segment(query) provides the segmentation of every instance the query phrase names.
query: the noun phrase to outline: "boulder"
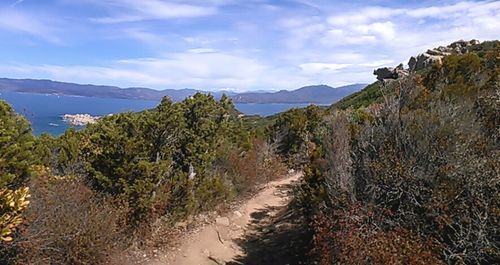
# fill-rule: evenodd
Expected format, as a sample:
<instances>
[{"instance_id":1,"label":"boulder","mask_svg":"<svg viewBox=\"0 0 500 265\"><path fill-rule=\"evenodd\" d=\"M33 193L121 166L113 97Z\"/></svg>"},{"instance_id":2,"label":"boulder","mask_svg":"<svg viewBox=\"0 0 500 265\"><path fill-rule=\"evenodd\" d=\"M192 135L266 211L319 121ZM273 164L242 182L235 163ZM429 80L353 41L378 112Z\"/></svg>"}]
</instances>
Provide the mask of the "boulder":
<instances>
[{"instance_id":1,"label":"boulder","mask_svg":"<svg viewBox=\"0 0 500 265\"><path fill-rule=\"evenodd\" d=\"M409 71L412 72L416 71L416 69L417 59L413 56L411 57L410 58L408 63L409 69Z\"/></svg>"},{"instance_id":2,"label":"boulder","mask_svg":"<svg viewBox=\"0 0 500 265\"><path fill-rule=\"evenodd\" d=\"M394 75L394 68L388 67L382 67L384 68L379 68L374 71L374 75L376 75L378 80L382 81L385 79L393 79L397 78Z\"/></svg>"},{"instance_id":3,"label":"boulder","mask_svg":"<svg viewBox=\"0 0 500 265\"><path fill-rule=\"evenodd\" d=\"M410 72L415 72L419 70L423 69L433 64L438 63L440 64L442 62L442 58L446 55L432 55L428 53L429 51L428 52L420 54L415 58L416 57L411 57L408 63ZM434 54L439 54L437 53L431 52Z\"/></svg>"},{"instance_id":4,"label":"boulder","mask_svg":"<svg viewBox=\"0 0 500 265\"><path fill-rule=\"evenodd\" d=\"M396 78L400 78L408 75L409 74L408 70L404 69L404 68L403 64L401 64L397 66L394 70L394 76L395 74Z\"/></svg>"},{"instance_id":5,"label":"boulder","mask_svg":"<svg viewBox=\"0 0 500 265\"><path fill-rule=\"evenodd\" d=\"M468 44L468 42L463 40L459 40L459 41L454 42L449 45L448 47L455 49L455 48L459 48L466 47Z\"/></svg>"},{"instance_id":6,"label":"boulder","mask_svg":"<svg viewBox=\"0 0 500 265\"><path fill-rule=\"evenodd\" d=\"M387 67L379 68L374 71L374 75L376 75L378 80L383 81L391 80L400 78L404 76L408 75L408 71L404 69L403 64L399 64L396 68Z\"/></svg>"}]
</instances>

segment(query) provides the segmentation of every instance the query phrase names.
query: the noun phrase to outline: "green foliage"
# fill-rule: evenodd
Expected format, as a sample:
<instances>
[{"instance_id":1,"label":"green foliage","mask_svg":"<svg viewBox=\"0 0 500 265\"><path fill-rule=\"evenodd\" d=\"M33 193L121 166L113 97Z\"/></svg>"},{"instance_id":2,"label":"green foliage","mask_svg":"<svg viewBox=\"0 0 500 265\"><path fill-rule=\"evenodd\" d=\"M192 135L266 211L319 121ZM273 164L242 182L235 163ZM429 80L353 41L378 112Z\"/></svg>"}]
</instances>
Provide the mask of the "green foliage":
<instances>
[{"instance_id":1,"label":"green foliage","mask_svg":"<svg viewBox=\"0 0 500 265\"><path fill-rule=\"evenodd\" d=\"M300 167L308 161L314 146L311 145L314 132L325 114L325 111L317 106L311 105L302 109L295 108L279 114L273 124L269 129L271 138L278 147L278 153L284 157L286 157L290 166L295 167Z\"/></svg>"},{"instance_id":2,"label":"green foliage","mask_svg":"<svg viewBox=\"0 0 500 265\"><path fill-rule=\"evenodd\" d=\"M6 243L15 240L15 233L24 218L23 213L29 202L29 189L25 186L31 174L31 169L34 161L32 153L34 144L34 140L31 134L31 128L28 122L20 116L14 113L13 109L4 101L0 101L0 263L7 262L11 253L10 249Z\"/></svg>"},{"instance_id":3,"label":"green foliage","mask_svg":"<svg viewBox=\"0 0 500 265\"><path fill-rule=\"evenodd\" d=\"M232 175L217 169L216 162L224 159L219 150L223 147L240 154L252 148L249 138L249 133L245 131L243 123L229 98L224 96L217 102L211 95L197 94L179 103L174 103L166 97L156 108L138 113L125 113L108 116L80 131L69 130L57 139L44 135L38 138L35 152L43 165L50 167L52 174L61 176L72 175L84 176L96 192L110 195L127 203L130 210L129 216L131 223L138 225L146 220L152 220L154 214L176 217L208 209L227 199L233 198L236 194L235 184L241 176Z\"/></svg>"},{"instance_id":4,"label":"green foliage","mask_svg":"<svg viewBox=\"0 0 500 265\"><path fill-rule=\"evenodd\" d=\"M131 216L135 221L145 217L150 211L155 199L155 192L170 174L171 166L171 155L176 145L171 145L168 139L169 129L167 120L163 125L166 127L156 127L165 117L161 115L156 116L148 112L144 112L139 114L125 113L107 117L97 124L88 128L82 137L84 143L82 152L85 156L86 166L88 177L96 190L121 198L127 201L133 211Z\"/></svg>"},{"instance_id":5,"label":"green foliage","mask_svg":"<svg viewBox=\"0 0 500 265\"><path fill-rule=\"evenodd\" d=\"M370 85L369 85L360 91L353 94L342 99L338 102L334 104L329 108L332 110L337 109L344 110L348 108L352 108L354 109L362 107L366 107L374 103L381 102L382 98L381 87L382 89L380 82L376 82Z\"/></svg>"},{"instance_id":6,"label":"green foliage","mask_svg":"<svg viewBox=\"0 0 500 265\"><path fill-rule=\"evenodd\" d=\"M29 178L30 172L30 166L32 165L33 161L32 151L34 143L30 125L25 119L15 113L10 106L3 101L0 101L0 184L0 188L16 188L21 186Z\"/></svg>"}]
</instances>

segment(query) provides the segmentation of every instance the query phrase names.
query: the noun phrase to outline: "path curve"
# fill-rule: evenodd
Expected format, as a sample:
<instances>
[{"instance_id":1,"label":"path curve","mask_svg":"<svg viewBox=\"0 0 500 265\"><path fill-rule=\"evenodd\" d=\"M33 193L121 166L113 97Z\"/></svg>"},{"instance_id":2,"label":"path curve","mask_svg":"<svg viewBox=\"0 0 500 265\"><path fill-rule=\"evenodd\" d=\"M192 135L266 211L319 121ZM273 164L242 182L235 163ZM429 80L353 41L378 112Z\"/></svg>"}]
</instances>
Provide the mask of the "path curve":
<instances>
[{"instance_id":1,"label":"path curve","mask_svg":"<svg viewBox=\"0 0 500 265\"><path fill-rule=\"evenodd\" d=\"M206 226L194 234L188 236L183 241L176 252L169 255L163 260L153 262L149 265L188 265L227 264L229 263L234 264L236 258L246 255L237 242L249 234L255 232L252 223L255 218L261 218L255 215L262 214L262 209L275 209L287 205L291 199L290 190L294 183L300 179L301 174L294 174L281 179L270 182L258 193L250 199L242 204L239 209L224 216L220 217L212 224ZM270 211L262 218L272 218L276 212Z\"/></svg>"}]
</instances>

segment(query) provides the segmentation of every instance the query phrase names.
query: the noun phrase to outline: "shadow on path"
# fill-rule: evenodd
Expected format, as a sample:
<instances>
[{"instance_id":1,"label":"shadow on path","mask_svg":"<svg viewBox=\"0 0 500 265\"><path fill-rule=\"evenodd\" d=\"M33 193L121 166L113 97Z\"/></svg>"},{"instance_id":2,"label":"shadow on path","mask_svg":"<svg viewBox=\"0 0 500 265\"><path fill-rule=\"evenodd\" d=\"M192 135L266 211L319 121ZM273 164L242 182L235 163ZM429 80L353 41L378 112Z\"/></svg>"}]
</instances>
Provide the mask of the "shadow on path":
<instances>
[{"instance_id":1,"label":"shadow on path","mask_svg":"<svg viewBox=\"0 0 500 265\"><path fill-rule=\"evenodd\" d=\"M308 264L307 257L310 250L309 248L312 235L307 226L297 202L293 200L286 205L279 207L265 207L256 212L251 215L252 219L250 223L247 227L247 234L241 239L236 242L243 250L245 254L226 264L231 265L283 265ZM284 197L286 193L293 191L293 185L285 185L278 187L277 192Z\"/></svg>"}]
</instances>

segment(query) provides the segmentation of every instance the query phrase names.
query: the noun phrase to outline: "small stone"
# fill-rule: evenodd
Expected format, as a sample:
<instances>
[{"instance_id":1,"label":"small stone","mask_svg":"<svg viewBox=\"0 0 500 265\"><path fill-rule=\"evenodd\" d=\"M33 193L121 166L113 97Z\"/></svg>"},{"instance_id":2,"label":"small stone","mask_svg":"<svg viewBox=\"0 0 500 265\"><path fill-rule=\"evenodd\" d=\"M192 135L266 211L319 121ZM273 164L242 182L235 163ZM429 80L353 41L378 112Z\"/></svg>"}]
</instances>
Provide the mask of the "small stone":
<instances>
[{"instance_id":1,"label":"small stone","mask_svg":"<svg viewBox=\"0 0 500 265\"><path fill-rule=\"evenodd\" d=\"M234 215L238 218L240 218L244 215L242 214L238 211L234 211Z\"/></svg>"},{"instance_id":2,"label":"small stone","mask_svg":"<svg viewBox=\"0 0 500 265\"><path fill-rule=\"evenodd\" d=\"M188 225L189 224L185 221L181 222L179 222L175 224L175 227L179 229L186 229Z\"/></svg>"},{"instance_id":3,"label":"small stone","mask_svg":"<svg viewBox=\"0 0 500 265\"><path fill-rule=\"evenodd\" d=\"M210 256L210 251L208 249L204 249L203 251L204 252L202 253L208 257Z\"/></svg>"},{"instance_id":4,"label":"small stone","mask_svg":"<svg viewBox=\"0 0 500 265\"><path fill-rule=\"evenodd\" d=\"M225 217L220 217L216 218L216 224L220 225L229 226L230 224L229 218Z\"/></svg>"}]
</instances>

